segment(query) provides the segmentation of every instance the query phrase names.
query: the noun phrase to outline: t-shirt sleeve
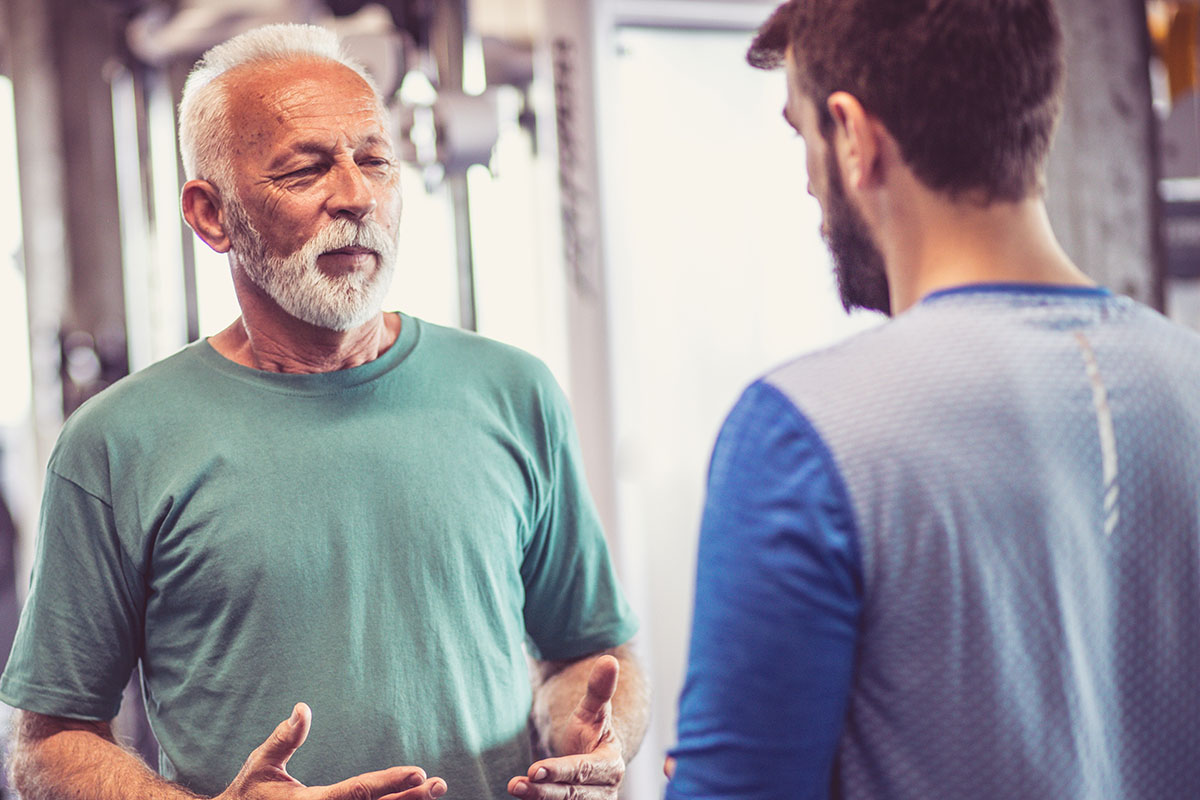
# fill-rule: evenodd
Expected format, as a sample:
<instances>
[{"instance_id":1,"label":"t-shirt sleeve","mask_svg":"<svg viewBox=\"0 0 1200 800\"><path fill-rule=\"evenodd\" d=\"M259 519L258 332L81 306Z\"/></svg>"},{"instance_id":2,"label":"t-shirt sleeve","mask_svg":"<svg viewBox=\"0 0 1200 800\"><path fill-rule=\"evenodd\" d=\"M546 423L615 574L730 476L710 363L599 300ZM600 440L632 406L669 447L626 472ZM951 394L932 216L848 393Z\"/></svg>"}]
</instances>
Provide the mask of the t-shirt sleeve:
<instances>
[{"instance_id":1,"label":"t-shirt sleeve","mask_svg":"<svg viewBox=\"0 0 1200 800\"><path fill-rule=\"evenodd\" d=\"M524 619L532 656L546 660L569 660L625 643L637 632L637 621L618 582L595 505L586 484L577 435L565 397L551 378L547 378L542 416L546 427L547 455L539 506L520 570L525 590Z\"/></svg>"},{"instance_id":2,"label":"t-shirt sleeve","mask_svg":"<svg viewBox=\"0 0 1200 800\"><path fill-rule=\"evenodd\" d=\"M767 383L752 384L727 418L713 452L699 545L695 607L686 680L679 704L677 769L665 795L670 800L689 798L737 798L745 800L828 797L833 760L850 689L861 595L861 574L851 505L832 458L816 432L786 397Z\"/></svg>"},{"instance_id":3,"label":"t-shirt sleeve","mask_svg":"<svg viewBox=\"0 0 1200 800\"><path fill-rule=\"evenodd\" d=\"M82 719L109 720L117 714L122 694L139 654L145 583L119 541L112 507L108 502L51 469L47 476L30 593L25 604L11 655L0 681L0 699L10 705L38 713Z\"/></svg>"}]
</instances>

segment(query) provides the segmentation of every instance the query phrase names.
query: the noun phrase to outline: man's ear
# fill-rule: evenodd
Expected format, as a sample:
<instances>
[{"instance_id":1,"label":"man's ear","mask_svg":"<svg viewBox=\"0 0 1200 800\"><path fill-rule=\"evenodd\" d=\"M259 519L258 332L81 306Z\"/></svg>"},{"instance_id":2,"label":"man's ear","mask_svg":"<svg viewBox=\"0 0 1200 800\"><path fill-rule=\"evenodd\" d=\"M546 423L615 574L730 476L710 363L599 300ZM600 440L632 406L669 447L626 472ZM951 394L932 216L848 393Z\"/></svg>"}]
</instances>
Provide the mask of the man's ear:
<instances>
[{"instance_id":1,"label":"man's ear","mask_svg":"<svg viewBox=\"0 0 1200 800\"><path fill-rule=\"evenodd\" d=\"M192 179L186 182L182 188L181 205L184 218L197 235L215 251L223 254L231 249L231 243L225 228L220 199L215 187L208 181Z\"/></svg>"},{"instance_id":2,"label":"man's ear","mask_svg":"<svg viewBox=\"0 0 1200 800\"><path fill-rule=\"evenodd\" d=\"M833 145L846 185L858 189L866 188L882 177L883 131L877 120L867 113L857 98L846 92L839 91L831 94L827 101L828 110L834 121Z\"/></svg>"}]
</instances>

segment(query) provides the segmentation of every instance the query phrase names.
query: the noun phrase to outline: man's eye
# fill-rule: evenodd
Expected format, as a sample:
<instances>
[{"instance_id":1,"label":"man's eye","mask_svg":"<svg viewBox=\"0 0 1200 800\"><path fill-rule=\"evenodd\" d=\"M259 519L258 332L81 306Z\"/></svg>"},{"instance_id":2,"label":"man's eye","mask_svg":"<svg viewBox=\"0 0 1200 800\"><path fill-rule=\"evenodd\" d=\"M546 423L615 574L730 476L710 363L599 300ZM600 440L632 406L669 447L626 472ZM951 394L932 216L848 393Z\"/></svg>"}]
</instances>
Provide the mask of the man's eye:
<instances>
[{"instance_id":1,"label":"man's eye","mask_svg":"<svg viewBox=\"0 0 1200 800\"><path fill-rule=\"evenodd\" d=\"M312 166L308 166L293 170L283 175L284 178L302 178L314 176L319 173L320 168L314 165Z\"/></svg>"}]
</instances>

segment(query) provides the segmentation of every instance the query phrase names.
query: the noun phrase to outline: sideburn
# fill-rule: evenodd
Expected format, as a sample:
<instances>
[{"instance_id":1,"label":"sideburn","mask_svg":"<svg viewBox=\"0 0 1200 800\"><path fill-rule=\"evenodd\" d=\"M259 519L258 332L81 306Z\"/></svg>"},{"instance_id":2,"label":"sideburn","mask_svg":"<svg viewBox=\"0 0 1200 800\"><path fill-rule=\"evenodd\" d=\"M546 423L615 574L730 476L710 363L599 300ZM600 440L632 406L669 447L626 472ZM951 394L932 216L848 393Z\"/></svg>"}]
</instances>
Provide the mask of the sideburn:
<instances>
[{"instance_id":1,"label":"sideburn","mask_svg":"<svg viewBox=\"0 0 1200 800\"><path fill-rule=\"evenodd\" d=\"M826 157L827 187L824 208L825 221L824 237L831 253L841 301L846 311L858 308L881 312L891 317L890 291L883 255L875 243L861 215L846 195L833 144L827 139Z\"/></svg>"}]
</instances>

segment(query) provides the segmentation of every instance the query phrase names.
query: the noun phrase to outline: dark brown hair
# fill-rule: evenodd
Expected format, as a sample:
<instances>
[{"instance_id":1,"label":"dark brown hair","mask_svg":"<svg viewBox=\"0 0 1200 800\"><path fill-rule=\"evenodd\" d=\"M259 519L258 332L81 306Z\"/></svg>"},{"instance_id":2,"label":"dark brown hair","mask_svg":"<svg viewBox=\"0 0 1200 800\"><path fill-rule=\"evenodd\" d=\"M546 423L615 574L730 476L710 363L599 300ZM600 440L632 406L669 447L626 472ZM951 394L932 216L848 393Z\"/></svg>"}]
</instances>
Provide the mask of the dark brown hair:
<instances>
[{"instance_id":1,"label":"dark brown hair","mask_svg":"<svg viewBox=\"0 0 1200 800\"><path fill-rule=\"evenodd\" d=\"M983 202L1019 200L1041 190L1042 170L1060 111L1064 68L1062 32L1051 0L790 0L778 8L759 31L746 57L752 66L765 69L780 67L790 46L802 86L819 108L822 133L828 136L833 125L824 101L835 91L847 91L883 123L897 141L905 161L926 186L956 197L968 193L982 196Z\"/></svg>"}]
</instances>

